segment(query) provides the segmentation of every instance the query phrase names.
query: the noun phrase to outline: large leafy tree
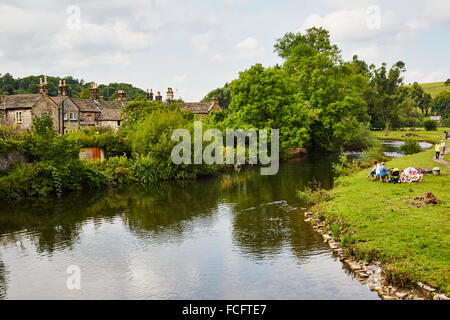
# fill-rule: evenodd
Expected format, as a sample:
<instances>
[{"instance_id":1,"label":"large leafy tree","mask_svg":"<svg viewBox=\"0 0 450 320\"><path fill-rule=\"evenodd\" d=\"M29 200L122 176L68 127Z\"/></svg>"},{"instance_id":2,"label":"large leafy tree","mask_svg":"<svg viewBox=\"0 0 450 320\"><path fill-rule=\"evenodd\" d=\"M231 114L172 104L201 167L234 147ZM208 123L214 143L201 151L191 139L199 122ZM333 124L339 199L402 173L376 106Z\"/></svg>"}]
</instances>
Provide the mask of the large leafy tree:
<instances>
[{"instance_id":1,"label":"large leafy tree","mask_svg":"<svg viewBox=\"0 0 450 320\"><path fill-rule=\"evenodd\" d=\"M427 116L432 100L432 98L430 94L425 92L423 88L416 82L412 85L410 92L410 96L414 101L419 109Z\"/></svg>"},{"instance_id":2,"label":"large leafy tree","mask_svg":"<svg viewBox=\"0 0 450 320\"><path fill-rule=\"evenodd\" d=\"M399 61L392 66L389 70L386 63L384 63L378 68L374 65L369 66L370 74L370 79L369 86L364 95L368 105L368 112L371 118L371 124L374 129L384 129L391 126L397 127L402 124L398 121L399 115L399 103L403 101L406 97L405 92L401 87L403 83L402 73L405 72L405 64L401 61Z\"/></svg>"},{"instance_id":3,"label":"large leafy tree","mask_svg":"<svg viewBox=\"0 0 450 320\"><path fill-rule=\"evenodd\" d=\"M444 118L450 118L450 92L448 91L442 91L439 95L435 97L431 104L432 112L436 113Z\"/></svg>"},{"instance_id":4,"label":"large leafy tree","mask_svg":"<svg viewBox=\"0 0 450 320\"><path fill-rule=\"evenodd\" d=\"M248 129L280 129L281 150L285 150L290 147L304 147L308 141L308 131L310 121L308 115L309 109L307 103L302 100L296 91L296 87L289 79L285 71L278 67L264 68L260 63L241 73L238 79L232 82L230 88L232 101L229 107L230 111L230 116L225 120L228 127Z\"/></svg>"},{"instance_id":5,"label":"large leafy tree","mask_svg":"<svg viewBox=\"0 0 450 320\"><path fill-rule=\"evenodd\" d=\"M333 151L353 144L353 138L364 127L369 120L366 103L362 97L362 93L367 86L367 79L361 69L365 69L363 64L347 63L343 62L338 47L330 43L330 37L328 31L322 28L312 28L307 30L305 34L299 33L289 33L275 43L275 50L285 61L283 67L300 98L309 102L310 107L314 110L318 116L312 125L311 133L311 144L314 149L319 150Z\"/></svg>"}]
</instances>

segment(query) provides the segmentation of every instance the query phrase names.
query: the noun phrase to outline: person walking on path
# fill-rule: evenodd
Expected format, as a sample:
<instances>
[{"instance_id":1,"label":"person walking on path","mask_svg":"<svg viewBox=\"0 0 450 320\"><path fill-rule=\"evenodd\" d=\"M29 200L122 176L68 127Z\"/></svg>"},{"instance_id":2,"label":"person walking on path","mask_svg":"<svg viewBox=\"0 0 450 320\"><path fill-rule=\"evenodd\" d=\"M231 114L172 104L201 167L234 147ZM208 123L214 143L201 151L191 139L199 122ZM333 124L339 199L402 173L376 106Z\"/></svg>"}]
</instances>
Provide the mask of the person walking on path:
<instances>
[{"instance_id":1,"label":"person walking on path","mask_svg":"<svg viewBox=\"0 0 450 320\"><path fill-rule=\"evenodd\" d=\"M445 140L442 140L441 143L441 153L444 158L445 155L445 149L446 147Z\"/></svg>"},{"instance_id":2,"label":"person walking on path","mask_svg":"<svg viewBox=\"0 0 450 320\"><path fill-rule=\"evenodd\" d=\"M440 156L440 153L441 145L442 144L438 143L435 145L436 159L437 160L439 160Z\"/></svg>"}]
</instances>

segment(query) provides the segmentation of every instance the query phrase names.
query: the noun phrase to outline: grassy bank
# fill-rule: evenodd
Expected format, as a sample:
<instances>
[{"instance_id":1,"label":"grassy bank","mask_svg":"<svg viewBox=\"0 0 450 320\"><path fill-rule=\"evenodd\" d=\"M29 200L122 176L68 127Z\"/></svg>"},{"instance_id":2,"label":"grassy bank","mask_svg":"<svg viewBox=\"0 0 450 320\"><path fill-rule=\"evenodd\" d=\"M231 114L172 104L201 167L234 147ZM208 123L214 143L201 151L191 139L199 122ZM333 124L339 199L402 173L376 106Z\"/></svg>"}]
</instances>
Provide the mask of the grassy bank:
<instances>
[{"instance_id":1,"label":"grassy bank","mask_svg":"<svg viewBox=\"0 0 450 320\"><path fill-rule=\"evenodd\" d=\"M450 131L450 128L439 128L435 131L427 131L423 128L419 128L419 131L414 131L410 130L404 131L373 131L373 134L379 139L403 140L409 137L411 137L419 141L437 142L442 140L444 136L444 131Z\"/></svg>"},{"instance_id":2,"label":"grassy bank","mask_svg":"<svg viewBox=\"0 0 450 320\"><path fill-rule=\"evenodd\" d=\"M450 169L441 166L441 176L426 175L421 184L392 184L372 183L366 177L369 171L363 171L351 176L340 178L337 187L331 191L331 200L314 207L314 211L320 212L335 232L341 232L340 236L358 259L377 260L384 263L387 271L388 279L400 286L410 286L422 281L438 288L447 295L450 291ZM423 167L432 168L438 165L432 161L433 151L429 150L421 153L393 160L386 167ZM440 200L439 204L421 205L415 198L431 191Z\"/></svg>"}]
</instances>

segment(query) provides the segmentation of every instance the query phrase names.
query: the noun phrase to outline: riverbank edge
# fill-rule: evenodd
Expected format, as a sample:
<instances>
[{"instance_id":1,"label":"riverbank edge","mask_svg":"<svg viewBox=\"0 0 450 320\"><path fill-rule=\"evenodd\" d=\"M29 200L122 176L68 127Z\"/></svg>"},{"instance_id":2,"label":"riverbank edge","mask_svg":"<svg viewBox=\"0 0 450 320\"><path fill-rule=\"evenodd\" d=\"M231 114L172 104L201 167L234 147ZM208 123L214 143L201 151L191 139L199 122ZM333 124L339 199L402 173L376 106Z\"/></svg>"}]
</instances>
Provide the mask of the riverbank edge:
<instances>
[{"instance_id":1,"label":"riverbank edge","mask_svg":"<svg viewBox=\"0 0 450 320\"><path fill-rule=\"evenodd\" d=\"M435 288L423 282L419 282L416 288L411 289L401 288L389 282L385 276L384 264L375 260L369 263L365 261L358 260L349 252L348 248L339 244L341 239L335 239L331 230L331 226L325 222L315 217L313 212L307 210L304 214L304 221L312 226L313 230L322 236L324 240L333 251L333 253L339 257L340 261L354 273L362 284L368 286L371 291L376 291L382 300L450 300L450 298Z\"/></svg>"},{"instance_id":2,"label":"riverbank edge","mask_svg":"<svg viewBox=\"0 0 450 320\"><path fill-rule=\"evenodd\" d=\"M324 240L338 257L342 263L346 266L356 275L358 280L364 285L368 285L369 289L377 292L380 297L384 300L450 300L450 297L441 292L436 288L423 282L419 282L413 289L403 288L397 286L389 282L385 275L384 263L375 260L370 263L361 260L357 260L349 251L347 247L340 245L341 239L334 239L330 224L328 224L315 216L310 210L304 213L305 218L304 221L312 226L313 230L322 236ZM403 140L406 138L400 139L378 139L381 140Z\"/></svg>"}]
</instances>

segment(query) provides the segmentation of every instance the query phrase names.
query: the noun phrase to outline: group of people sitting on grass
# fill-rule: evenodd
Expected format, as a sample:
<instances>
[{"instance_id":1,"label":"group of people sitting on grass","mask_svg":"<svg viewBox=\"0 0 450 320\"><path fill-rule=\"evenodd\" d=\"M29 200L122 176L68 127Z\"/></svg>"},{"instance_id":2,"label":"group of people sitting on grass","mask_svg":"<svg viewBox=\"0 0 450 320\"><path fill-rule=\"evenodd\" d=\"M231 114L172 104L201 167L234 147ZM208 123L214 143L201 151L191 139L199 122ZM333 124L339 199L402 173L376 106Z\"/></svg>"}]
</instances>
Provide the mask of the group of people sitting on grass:
<instances>
[{"instance_id":1,"label":"group of people sitting on grass","mask_svg":"<svg viewBox=\"0 0 450 320\"><path fill-rule=\"evenodd\" d=\"M375 160L373 169L367 177L367 178L372 177L372 182L380 181L383 183L411 183L415 182L418 183L422 181L423 175L420 171L415 168L410 167L403 170L396 168L391 168L387 169L384 162L381 163L381 165Z\"/></svg>"}]
</instances>

